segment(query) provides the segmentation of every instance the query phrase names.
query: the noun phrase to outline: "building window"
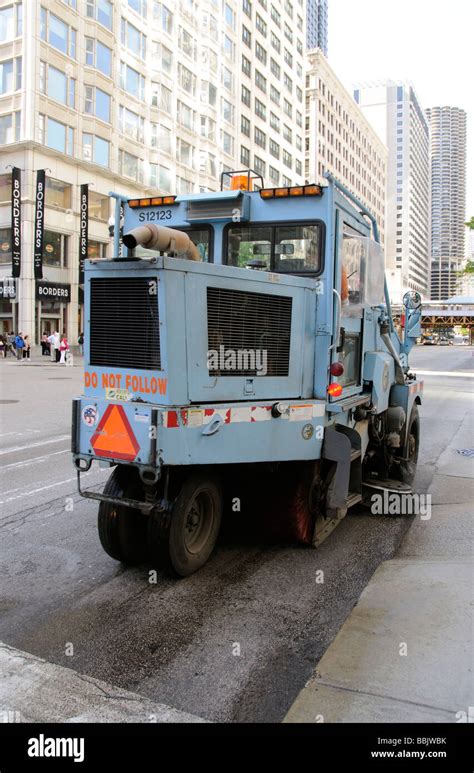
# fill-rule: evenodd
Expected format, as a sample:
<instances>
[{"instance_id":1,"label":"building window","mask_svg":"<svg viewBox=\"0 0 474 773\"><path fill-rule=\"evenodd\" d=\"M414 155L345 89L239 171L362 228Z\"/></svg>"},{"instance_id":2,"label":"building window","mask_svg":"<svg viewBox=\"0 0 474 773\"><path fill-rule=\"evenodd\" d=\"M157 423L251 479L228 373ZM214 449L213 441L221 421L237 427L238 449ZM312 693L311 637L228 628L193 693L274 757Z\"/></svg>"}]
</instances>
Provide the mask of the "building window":
<instances>
[{"instance_id":1,"label":"building window","mask_svg":"<svg viewBox=\"0 0 474 773\"><path fill-rule=\"evenodd\" d=\"M281 18L280 14L277 10L273 4L271 7L271 18L274 23L279 27L281 26Z\"/></svg>"},{"instance_id":2,"label":"building window","mask_svg":"<svg viewBox=\"0 0 474 773\"><path fill-rule=\"evenodd\" d=\"M193 146L189 143L178 137L177 142L177 158L179 162L188 166L191 167L193 166L193 160L194 150Z\"/></svg>"},{"instance_id":3,"label":"building window","mask_svg":"<svg viewBox=\"0 0 474 773\"><path fill-rule=\"evenodd\" d=\"M242 29L242 41L249 47L251 47L251 33L243 24Z\"/></svg>"},{"instance_id":4,"label":"building window","mask_svg":"<svg viewBox=\"0 0 474 773\"><path fill-rule=\"evenodd\" d=\"M195 60L196 56L196 44L194 39L184 28L180 26L179 31L178 44L181 51L192 60Z\"/></svg>"},{"instance_id":5,"label":"building window","mask_svg":"<svg viewBox=\"0 0 474 773\"><path fill-rule=\"evenodd\" d=\"M270 165L269 166L269 177L271 181L274 185L278 186L279 182L279 174L278 170L274 167Z\"/></svg>"},{"instance_id":6,"label":"building window","mask_svg":"<svg viewBox=\"0 0 474 773\"><path fill-rule=\"evenodd\" d=\"M127 151L120 149L119 152L119 172L122 176L133 180L136 182L143 182L143 177L142 160L134 155L127 152Z\"/></svg>"},{"instance_id":7,"label":"building window","mask_svg":"<svg viewBox=\"0 0 474 773\"><path fill-rule=\"evenodd\" d=\"M265 77L257 70L255 70L255 83L258 88L265 93L266 93L267 89L267 82Z\"/></svg>"},{"instance_id":8,"label":"building window","mask_svg":"<svg viewBox=\"0 0 474 773\"><path fill-rule=\"evenodd\" d=\"M274 86L270 86L270 98L275 104L279 105L280 103L280 93Z\"/></svg>"},{"instance_id":9,"label":"building window","mask_svg":"<svg viewBox=\"0 0 474 773\"><path fill-rule=\"evenodd\" d=\"M281 75L281 69L278 63L272 58L271 57L270 64L270 68L271 72L276 78L280 79Z\"/></svg>"},{"instance_id":10,"label":"building window","mask_svg":"<svg viewBox=\"0 0 474 773\"><path fill-rule=\"evenodd\" d=\"M292 129L284 123L283 130L283 136L286 141L290 143L292 143Z\"/></svg>"},{"instance_id":11,"label":"building window","mask_svg":"<svg viewBox=\"0 0 474 773\"><path fill-rule=\"evenodd\" d=\"M44 62L40 62L39 73L39 86L40 92L59 102L72 108L75 108L76 79L68 77L61 71L51 65L48 65Z\"/></svg>"},{"instance_id":12,"label":"building window","mask_svg":"<svg viewBox=\"0 0 474 773\"><path fill-rule=\"evenodd\" d=\"M128 21L122 17L121 20L121 44L127 48L134 54L144 60L146 56L146 36Z\"/></svg>"},{"instance_id":13,"label":"building window","mask_svg":"<svg viewBox=\"0 0 474 773\"><path fill-rule=\"evenodd\" d=\"M266 37L267 31L267 26L261 16L257 13L256 16L255 25L257 30L265 37Z\"/></svg>"},{"instance_id":14,"label":"building window","mask_svg":"<svg viewBox=\"0 0 474 773\"><path fill-rule=\"evenodd\" d=\"M46 206L58 209L66 210L71 208L72 196L72 185L47 176L46 179Z\"/></svg>"},{"instance_id":15,"label":"building window","mask_svg":"<svg viewBox=\"0 0 474 773\"><path fill-rule=\"evenodd\" d=\"M222 84L229 92L233 93L233 75L231 71L226 67L222 67Z\"/></svg>"},{"instance_id":16,"label":"building window","mask_svg":"<svg viewBox=\"0 0 474 773\"><path fill-rule=\"evenodd\" d=\"M110 123L110 117L111 99L110 95L98 88L90 85L85 85L85 95L84 112L88 114L93 115L106 122Z\"/></svg>"},{"instance_id":17,"label":"building window","mask_svg":"<svg viewBox=\"0 0 474 773\"><path fill-rule=\"evenodd\" d=\"M246 136L250 137L250 129L251 125L249 120L245 116L241 116L241 132Z\"/></svg>"},{"instance_id":18,"label":"building window","mask_svg":"<svg viewBox=\"0 0 474 773\"><path fill-rule=\"evenodd\" d=\"M121 105L119 107L119 121L120 131L124 134L139 142L144 142L144 119L136 113Z\"/></svg>"},{"instance_id":19,"label":"building window","mask_svg":"<svg viewBox=\"0 0 474 773\"><path fill-rule=\"evenodd\" d=\"M14 39L22 35L22 3L17 3L4 8L0 9L0 43L12 41Z\"/></svg>"},{"instance_id":20,"label":"building window","mask_svg":"<svg viewBox=\"0 0 474 773\"><path fill-rule=\"evenodd\" d=\"M283 110L286 115L291 118L292 116L292 106L290 102L286 99L284 99Z\"/></svg>"},{"instance_id":21,"label":"building window","mask_svg":"<svg viewBox=\"0 0 474 773\"><path fill-rule=\"evenodd\" d=\"M182 102L178 101L177 106L177 113L178 121L182 126L190 131L194 131L195 115L193 110L189 106Z\"/></svg>"},{"instance_id":22,"label":"building window","mask_svg":"<svg viewBox=\"0 0 474 773\"><path fill-rule=\"evenodd\" d=\"M233 105L225 99L221 99L221 113L224 120L230 123L233 123L234 116L234 112Z\"/></svg>"},{"instance_id":23,"label":"building window","mask_svg":"<svg viewBox=\"0 0 474 773\"><path fill-rule=\"evenodd\" d=\"M273 48L279 53L280 53L281 47L280 41L278 37L272 32L271 34L270 41Z\"/></svg>"},{"instance_id":24,"label":"building window","mask_svg":"<svg viewBox=\"0 0 474 773\"><path fill-rule=\"evenodd\" d=\"M135 97L138 99L143 100L144 96L145 82L144 76L123 62L121 62L121 88L126 91L130 95Z\"/></svg>"},{"instance_id":25,"label":"building window","mask_svg":"<svg viewBox=\"0 0 474 773\"><path fill-rule=\"evenodd\" d=\"M101 166L108 167L110 162L110 144L107 140L89 133L83 133L82 137L83 141L82 145L83 149L83 159L86 161L97 164Z\"/></svg>"},{"instance_id":26,"label":"building window","mask_svg":"<svg viewBox=\"0 0 474 773\"><path fill-rule=\"evenodd\" d=\"M256 172L260 174L264 177L266 172L266 165L264 161L259 157L256 155L254 155L254 167Z\"/></svg>"},{"instance_id":27,"label":"building window","mask_svg":"<svg viewBox=\"0 0 474 773\"><path fill-rule=\"evenodd\" d=\"M296 110L296 123L298 127L302 128L303 122L302 114L300 111Z\"/></svg>"},{"instance_id":28,"label":"building window","mask_svg":"<svg viewBox=\"0 0 474 773\"><path fill-rule=\"evenodd\" d=\"M270 125L275 131L279 132L280 130L280 119L272 112L270 112Z\"/></svg>"},{"instance_id":29,"label":"building window","mask_svg":"<svg viewBox=\"0 0 474 773\"><path fill-rule=\"evenodd\" d=\"M241 88L241 97L242 101L246 106L250 107L251 105L251 93L249 89L246 86L242 85Z\"/></svg>"},{"instance_id":30,"label":"building window","mask_svg":"<svg viewBox=\"0 0 474 773\"><path fill-rule=\"evenodd\" d=\"M255 98L255 113L257 116L263 120L266 120L266 107L264 103L262 102L257 98Z\"/></svg>"},{"instance_id":31,"label":"building window","mask_svg":"<svg viewBox=\"0 0 474 773\"><path fill-rule=\"evenodd\" d=\"M113 26L113 6L111 0L87 0L87 16L94 19L106 27L111 30Z\"/></svg>"},{"instance_id":32,"label":"building window","mask_svg":"<svg viewBox=\"0 0 474 773\"><path fill-rule=\"evenodd\" d=\"M162 30L171 36L173 31L173 15L166 6L159 2L153 2L153 17L158 21L160 25Z\"/></svg>"},{"instance_id":33,"label":"building window","mask_svg":"<svg viewBox=\"0 0 474 773\"><path fill-rule=\"evenodd\" d=\"M107 76L111 78L112 64L112 50L99 41L89 37L85 37L86 57L86 65L97 69Z\"/></svg>"},{"instance_id":34,"label":"building window","mask_svg":"<svg viewBox=\"0 0 474 773\"><path fill-rule=\"evenodd\" d=\"M289 91L292 92L293 83L290 77L285 73L284 72L283 80L285 88Z\"/></svg>"},{"instance_id":35,"label":"building window","mask_svg":"<svg viewBox=\"0 0 474 773\"><path fill-rule=\"evenodd\" d=\"M266 134L262 131L259 128L255 127L254 134L255 143L264 149L266 148Z\"/></svg>"},{"instance_id":36,"label":"building window","mask_svg":"<svg viewBox=\"0 0 474 773\"><path fill-rule=\"evenodd\" d=\"M251 18L252 12L252 3L248 0L243 0L243 10L246 15L250 18Z\"/></svg>"},{"instance_id":37,"label":"building window","mask_svg":"<svg viewBox=\"0 0 474 773\"><path fill-rule=\"evenodd\" d=\"M52 13L41 7L40 12L40 38L71 58L76 58L76 45L77 31Z\"/></svg>"},{"instance_id":38,"label":"building window","mask_svg":"<svg viewBox=\"0 0 474 773\"><path fill-rule=\"evenodd\" d=\"M100 221L107 222L109 217L110 207L110 201L109 197L98 193L89 189L89 217Z\"/></svg>"},{"instance_id":39,"label":"building window","mask_svg":"<svg viewBox=\"0 0 474 773\"><path fill-rule=\"evenodd\" d=\"M131 8L140 15L146 19L147 13L147 0L128 0L128 4L130 8Z\"/></svg>"},{"instance_id":40,"label":"building window","mask_svg":"<svg viewBox=\"0 0 474 773\"><path fill-rule=\"evenodd\" d=\"M221 143L222 149L226 154L233 155L234 151L234 140L232 136L223 130L221 133Z\"/></svg>"},{"instance_id":41,"label":"building window","mask_svg":"<svg viewBox=\"0 0 474 773\"><path fill-rule=\"evenodd\" d=\"M240 162L244 167L248 168L250 165L250 150L247 148L241 145Z\"/></svg>"},{"instance_id":42,"label":"building window","mask_svg":"<svg viewBox=\"0 0 474 773\"><path fill-rule=\"evenodd\" d=\"M67 267L68 249L68 237L63 234L47 230L44 230L43 262L45 265L59 267Z\"/></svg>"},{"instance_id":43,"label":"building window","mask_svg":"<svg viewBox=\"0 0 474 773\"><path fill-rule=\"evenodd\" d=\"M242 56L242 72L249 77L251 77L251 62L244 56Z\"/></svg>"},{"instance_id":44,"label":"building window","mask_svg":"<svg viewBox=\"0 0 474 773\"><path fill-rule=\"evenodd\" d=\"M16 58L0 62L0 93L1 95L20 90L22 83L22 60L21 56Z\"/></svg>"},{"instance_id":45,"label":"building window","mask_svg":"<svg viewBox=\"0 0 474 773\"><path fill-rule=\"evenodd\" d=\"M195 92L196 84L196 76L187 68L180 64L178 70L178 75L179 81L181 88L189 94L194 96Z\"/></svg>"},{"instance_id":46,"label":"building window","mask_svg":"<svg viewBox=\"0 0 474 773\"><path fill-rule=\"evenodd\" d=\"M275 140L270 139L269 148L270 154L274 156L275 158L279 159L280 155L280 148L279 144L274 141Z\"/></svg>"},{"instance_id":47,"label":"building window","mask_svg":"<svg viewBox=\"0 0 474 773\"><path fill-rule=\"evenodd\" d=\"M73 155L74 147L74 130L64 124L44 115L39 115L39 141L43 144L62 153Z\"/></svg>"},{"instance_id":48,"label":"building window","mask_svg":"<svg viewBox=\"0 0 474 773\"><path fill-rule=\"evenodd\" d=\"M283 162L287 167L291 168L292 166L292 158L290 154L285 150L283 150Z\"/></svg>"},{"instance_id":49,"label":"building window","mask_svg":"<svg viewBox=\"0 0 474 773\"><path fill-rule=\"evenodd\" d=\"M256 42L255 51L257 59L263 63L265 66L267 59L267 55L266 51L260 43Z\"/></svg>"},{"instance_id":50,"label":"building window","mask_svg":"<svg viewBox=\"0 0 474 773\"><path fill-rule=\"evenodd\" d=\"M284 25L284 34L287 39L292 43L293 41L293 35L291 29L286 22Z\"/></svg>"},{"instance_id":51,"label":"building window","mask_svg":"<svg viewBox=\"0 0 474 773\"><path fill-rule=\"evenodd\" d=\"M300 160L296 159L295 162L295 168L296 174L301 176L302 174L302 164Z\"/></svg>"}]
</instances>

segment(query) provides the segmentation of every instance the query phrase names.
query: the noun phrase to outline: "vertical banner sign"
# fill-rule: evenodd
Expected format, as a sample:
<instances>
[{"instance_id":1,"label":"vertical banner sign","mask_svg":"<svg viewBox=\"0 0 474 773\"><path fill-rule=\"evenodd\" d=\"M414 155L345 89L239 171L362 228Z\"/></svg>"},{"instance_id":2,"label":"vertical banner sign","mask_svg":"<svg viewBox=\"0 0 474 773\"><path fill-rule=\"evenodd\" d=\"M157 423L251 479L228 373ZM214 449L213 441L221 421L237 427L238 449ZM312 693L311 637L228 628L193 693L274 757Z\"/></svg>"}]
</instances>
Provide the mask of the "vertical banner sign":
<instances>
[{"instance_id":1,"label":"vertical banner sign","mask_svg":"<svg viewBox=\"0 0 474 773\"><path fill-rule=\"evenodd\" d=\"M21 267L21 171L18 167L13 167L12 172L12 199L11 203L12 209L11 217L12 241L12 277L16 278L20 277Z\"/></svg>"},{"instance_id":2,"label":"vertical banner sign","mask_svg":"<svg viewBox=\"0 0 474 773\"><path fill-rule=\"evenodd\" d=\"M35 222L34 241L34 273L35 279L43 279L43 253L44 231L44 216L45 194L45 170L37 170L36 198Z\"/></svg>"},{"instance_id":3,"label":"vertical banner sign","mask_svg":"<svg viewBox=\"0 0 474 773\"><path fill-rule=\"evenodd\" d=\"M82 184L80 187L80 228L79 251L79 283L80 285L84 283L84 262L88 256L88 184Z\"/></svg>"},{"instance_id":4,"label":"vertical banner sign","mask_svg":"<svg viewBox=\"0 0 474 773\"><path fill-rule=\"evenodd\" d=\"M120 206L119 229L119 242L118 257L123 257L123 236L124 214L124 207L123 202L121 199Z\"/></svg>"}]
</instances>

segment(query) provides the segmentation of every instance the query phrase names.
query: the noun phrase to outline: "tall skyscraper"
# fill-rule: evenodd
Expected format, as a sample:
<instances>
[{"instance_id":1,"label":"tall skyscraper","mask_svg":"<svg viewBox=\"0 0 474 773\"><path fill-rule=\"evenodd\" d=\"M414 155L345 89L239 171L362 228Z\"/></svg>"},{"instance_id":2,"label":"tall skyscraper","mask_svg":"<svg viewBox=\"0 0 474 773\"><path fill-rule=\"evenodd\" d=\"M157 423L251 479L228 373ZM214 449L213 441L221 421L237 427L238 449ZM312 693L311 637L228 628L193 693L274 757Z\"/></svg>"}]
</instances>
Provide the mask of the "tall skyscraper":
<instances>
[{"instance_id":1,"label":"tall skyscraper","mask_svg":"<svg viewBox=\"0 0 474 773\"><path fill-rule=\"evenodd\" d=\"M431 108L426 111L431 130L431 299L436 300L445 300L456 294L458 282L458 272L464 259L465 249L466 189L466 114L464 110L454 107L444 106Z\"/></svg>"},{"instance_id":2,"label":"tall skyscraper","mask_svg":"<svg viewBox=\"0 0 474 773\"><path fill-rule=\"evenodd\" d=\"M107 221L111 213L109 190L132 198L153 193L186 193L219 189L220 172L251 166L272 186L303 183L304 50L306 37L306 21L303 0L286 0L277 6L243 0L163 0L26 0L6 0L0 7L0 145L3 151L0 178L0 288L11 273L11 174L6 165L21 167L23 201L22 270L8 298L0 297L0 332L20 328L37 341L43 331L57 328L74 341L83 324L82 294L78 285L79 185L89 183L89 253L92 258L112 255ZM56 286L47 299L39 291L33 270L34 190L36 169L47 169L44 219L45 231L43 262L45 279Z\"/></svg>"},{"instance_id":3,"label":"tall skyscraper","mask_svg":"<svg viewBox=\"0 0 474 773\"><path fill-rule=\"evenodd\" d=\"M359 107L333 71L321 50L307 51L306 88L305 156L305 178L308 183L313 182L325 184L324 174L327 170L332 173L356 195L377 218L382 243L385 237L385 208L387 149Z\"/></svg>"},{"instance_id":4,"label":"tall skyscraper","mask_svg":"<svg viewBox=\"0 0 474 773\"><path fill-rule=\"evenodd\" d=\"M389 289L393 299L399 302L403 292L409 289L418 290L424 298L430 297L430 187L429 124L411 84L390 81L377 85L362 85L354 91L354 98L372 125L388 148L386 224L385 250L386 254L386 266Z\"/></svg>"},{"instance_id":5,"label":"tall skyscraper","mask_svg":"<svg viewBox=\"0 0 474 773\"><path fill-rule=\"evenodd\" d=\"M328 52L328 0L307 0L307 26L306 45L309 50L317 48L321 49L327 58Z\"/></svg>"}]
</instances>

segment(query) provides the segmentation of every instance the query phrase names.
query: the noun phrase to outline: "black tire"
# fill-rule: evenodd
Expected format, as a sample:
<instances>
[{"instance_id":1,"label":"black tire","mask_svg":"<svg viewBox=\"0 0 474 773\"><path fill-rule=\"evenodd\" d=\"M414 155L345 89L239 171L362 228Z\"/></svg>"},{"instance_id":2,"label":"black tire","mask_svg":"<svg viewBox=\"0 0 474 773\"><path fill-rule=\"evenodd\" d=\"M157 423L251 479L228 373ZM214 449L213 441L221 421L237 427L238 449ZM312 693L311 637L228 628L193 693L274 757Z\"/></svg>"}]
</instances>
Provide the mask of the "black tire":
<instances>
[{"instance_id":1,"label":"black tire","mask_svg":"<svg viewBox=\"0 0 474 773\"><path fill-rule=\"evenodd\" d=\"M136 564L144 561L148 558L147 543L147 518L141 511L131 508L105 502L101 502L99 506L98 519L98 530L100 541L105 552L113 558L126 564ZM138 471L131 467L117 466L109 478L104 488L104 493L114 497L128 497L136 499L143 499L143 493Z\"/></svg>"},{"instance_id":2,"label":"black tire","mask_svg":"<svg viewBox=\"0 0 474 773\"><path fill-rule=\"evenodd\" d=\"M222 518L223 498L220 484L213 478L197 473L190 476L183 484L173 505L171 516L156 513L150 517L148 529L148 545L154 563L181 577L187 576L197 571L207 562L216 544Z\"/></svg>"},{"instance_id":3,"label":"black tire","mask_svg":"<svg viewBox=\"0 0 474 773\"><path fill-rule=\"evenodd\" d=\"M399 465L399 477L402 482L411 485L415 476L419 450L420 434L420 422L418 408L416 402L413 406L408 425L407 441L402 452L403 458Z\"/></svg>"}]
</instances>

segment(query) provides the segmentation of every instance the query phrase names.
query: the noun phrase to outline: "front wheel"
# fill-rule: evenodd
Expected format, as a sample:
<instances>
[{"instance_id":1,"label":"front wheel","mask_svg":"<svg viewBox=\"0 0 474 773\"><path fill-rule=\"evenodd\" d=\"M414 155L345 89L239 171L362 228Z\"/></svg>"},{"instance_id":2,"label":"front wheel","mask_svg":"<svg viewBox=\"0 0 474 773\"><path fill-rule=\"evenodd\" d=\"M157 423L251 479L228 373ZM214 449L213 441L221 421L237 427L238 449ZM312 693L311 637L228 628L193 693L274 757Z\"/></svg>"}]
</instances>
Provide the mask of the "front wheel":
<instances>
[{"instance_id":1,"label":"front wheel","mask_svg":"<svg viewBox=\"0 0 474 773\"><path fill-rule=\"evenodd\" d=\"M402 482L411 485L414 479L416 473L416 469L419 450L420 434L420 422L418 408L416 402L412 408L408 427L407 440L403 452L403 457L400 461L398 469L399 474L398 476Z\"/></svg>"},{"instance_id":2,"label":"front wheel","mask_svg":"<svg viewBox=\"0 0 474 773\"><path fill-rule=\"evenodd\" d=\"M192 474L183 484L174 503L169 520L160 513L152 515L149 521L148 536L149 549L154 560L182 577L188 576L202 567L208 560L216 544L222 518L223 500L221 488L216 480L201 474Z\"/></svg>"}]
</instances>

